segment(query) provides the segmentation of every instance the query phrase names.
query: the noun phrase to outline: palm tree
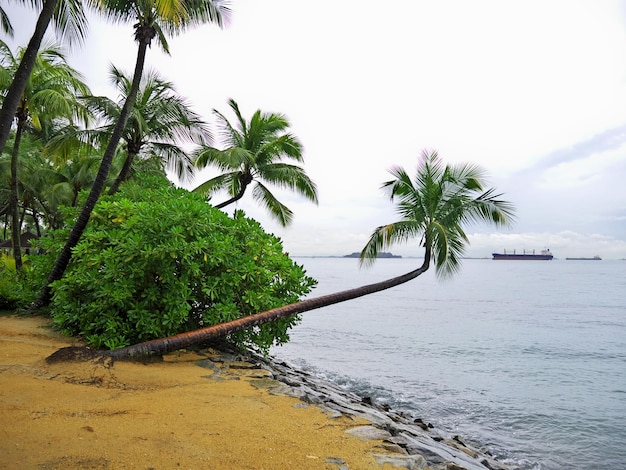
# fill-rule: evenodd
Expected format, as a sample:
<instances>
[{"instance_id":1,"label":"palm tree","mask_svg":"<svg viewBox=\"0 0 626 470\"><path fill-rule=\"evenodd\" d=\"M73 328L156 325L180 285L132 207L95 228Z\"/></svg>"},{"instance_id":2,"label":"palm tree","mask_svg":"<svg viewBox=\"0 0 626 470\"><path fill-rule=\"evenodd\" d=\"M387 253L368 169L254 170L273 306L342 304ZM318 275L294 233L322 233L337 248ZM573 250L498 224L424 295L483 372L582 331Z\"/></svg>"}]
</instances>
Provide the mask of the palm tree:
<instances>
[{"instance_id":1,"label":"palm tree","mask_svg":"<svg viewBox=\"0 0 626 470\"><path fill-rule=\"evenodd\" d=\"M27 81L15 114L16 130L12 153L10 186L11 190L10 204L12 216L12 239L16 270L20 271L22 266L21 251L19 243L21 230L18 213L18 177L17 170L20 144L23 133L27 130L28 125L40 131L44 122L49 122L59 117L64 118L72 122L76 118L87 124L89 120L89 115L75 98L89 93L89 88L83 83L81 74L67 64L65 57L57 45L47 45L38 54L32 72ZM19 66L20 58L25 52L22 48L16 56L12 55L8 47L4 42L0 41L0 61L4 67L4 73L15 72Z\"/></svg>"},{"instance_id":2,"label":"palm tree","mask_svg":"<svg viewBox=\"0 0 626 470\"><path fill-rule=\"evenodd\" d=\"M203 146L196 154L196 165L201 168L212 165L226 172L205 182L193 191L210 195L219 190L226 190L232 197L214 207L222 208L242 198L249 184L255 183L252 192L253 198L267 208L272 216L276 218L281 225L286 226L292 221L293 213L284 204L280 203L264 184L260 180L295 191L317 204L317 189L315 184L300 167L279 161L286 158L303 163L302 146L298 139L287 131L290 124L284 115L272 113L263 113L258 109L248 123L243 117L235 100L229 99L229 104L237 119L236 125L232 125L222 113L214 109L227 148L222 150L209 146Z\"/></svg>"},{"instance_id":3,"label":"palm tree","mask_svg":"<svg viewBox=\"0 0 626 470\"><path fill-rule=\"evenodd\" d=\"M509 203L499 199L500 194L495 194L493 189L484 190L484 173L479 167L472 165L450 166L444 164L435 152L430 153L424 152L413 181L402 168L392 168L393 180L383 184L383 188L387 190L392 201L398 201L398 211L401 216L400 221L376 228L361 253L360 262L366 266L374 262L379 251L395 243L405 242L417 236L425 251L423 264L413 271L400 276L376 283L302 301L232 321L162 339L155 340L108 352L105 354L117 360L141 356L162 354L227 335L272 321L382 291L412 280L428 270L432 260L438 275L446 276L455 272L459 267L460 257L469 241L462 226L474 222L487 222L499 226L505 226L513 220L515 208Z\"/></svg>"},{"instance_id":4,"label":"palm tree","mask_svg":"<svg viewBox=\"0 0 626 470\"><path fill-rule=\"evenodd\" d=\"M126 152L126 156L122 169L109 190L109 194L114 194L121 183L129 177L132 163L138 155L156 156L165 161L170 169L174 170L179 178L184 179L192 174L193 166L186 152L178 145L177 141L201 143L210 140L210 134L206 125L199 116L190 109L190 105L182 98L176 95L173 84L162 79L157 72L149 71L142 80L135 103L122 136ZM109 136L121 113L122 106L108 97L85 97L85 103L88 109L106 122L99 129L82 131L83 139L100 141ZM112 65L111 78L123 102L128 95L131 87L131 80Z\"/></svg>"},{"instance_id":5,"label":"palm tree","mask_svg":"<svg viewBox=\"0 0 626 470\"><path fill-rule=\"evenodd\" d=\"M93 0L98 2L104 14L116 21L134 21L134 35L138 48L132 83L118 120L112 131L109 141L104 153L98 173L83 207L78 216L65 245L61 251L41 292L31 306L32 311L48 304L50 299L50 284L62 277L71 258L73 248L79 241L86 227L92 212L103 190L119 143L124 131L131 111L134 107L142 76L147 50L154 38L165 52L169 53L168 44L164 33L176 34L191 26L212 22L222 26L229 10L221 0Z\"/></svg>"},{"instance_id":6,"label":"palm tree","mask_svg":"<svg viewBox=\"0 0 626 470\"><path fill-rule=\"evenodd\" d=\"M94 180L98 170L101 159L99 154L87 152L80 152L71 160L58 165L51 165L36 173L41 182L42 196L45 201L44 210L48 224L52 228L59 228L62 222L61 216L58 210L60 206L76 207L80 191L90 187Z\"/></svg>"},{"instance_id":7,"label":"palm tree","mask_svg":"<svg viewBox=\"0 0 626 470\"><path fill-rule=\"evenodd\" d=\"M0 114L0 153L3 151L9 136L18 105L36 61L44 35L50 22L53 21L59 35L70 44L77 41L81 42L85 37L87 24L82 0L21 0L21 3L28 4L41 8L34 32L24 52L6 93L3 98Z\"/></svg>"}]
</instances>

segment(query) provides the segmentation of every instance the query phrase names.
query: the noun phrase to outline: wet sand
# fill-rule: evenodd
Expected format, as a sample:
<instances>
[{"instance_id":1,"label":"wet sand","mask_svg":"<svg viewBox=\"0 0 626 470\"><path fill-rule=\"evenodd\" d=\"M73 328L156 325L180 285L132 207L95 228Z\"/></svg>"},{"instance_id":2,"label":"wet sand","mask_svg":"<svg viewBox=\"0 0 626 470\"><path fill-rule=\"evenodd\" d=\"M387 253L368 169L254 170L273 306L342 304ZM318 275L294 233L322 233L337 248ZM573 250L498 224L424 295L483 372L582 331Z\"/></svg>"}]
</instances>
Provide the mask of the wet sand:
<instances>
[{"instance_id":1,"label":"wet sand","mask_svg":"<svg viewBox=\"0 0 626 470\"><path fill-rule=\"evenodd\" d=\"M345 433L346 429L366 423L346 417L332 419L320 409L290 397L272 395L265 389L253 386L251 378L220 374L198 366L195 362L206 358L191 351L167 355L162 362L147 364L116 362L113 366L91 363L46 364L45 358L60 348L74 344L71 339L54 332L45 318L1 316L0 324L0 467L4 469L207 469L215 470L252 469L337 469L341 467L360 470L390 468L390 465L379 466L371 454L378 442L364 441Z\"/></svg>"}]
</instances>

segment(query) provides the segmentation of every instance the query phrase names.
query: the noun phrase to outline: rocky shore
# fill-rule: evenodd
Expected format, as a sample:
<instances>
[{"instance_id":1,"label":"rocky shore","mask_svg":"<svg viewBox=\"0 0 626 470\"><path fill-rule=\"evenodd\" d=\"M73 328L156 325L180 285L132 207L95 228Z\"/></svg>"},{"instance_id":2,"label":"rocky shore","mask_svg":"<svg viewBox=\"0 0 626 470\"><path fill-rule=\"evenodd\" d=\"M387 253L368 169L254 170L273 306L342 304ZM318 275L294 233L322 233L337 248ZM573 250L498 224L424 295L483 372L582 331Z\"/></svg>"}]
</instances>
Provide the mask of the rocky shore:
<instances>
[{"instance_id":1,"label":"rocky shore","mask_svg":"<svg viewBox=\"0 0 626 470\"><path fill-rule=\"evenodd\" d=\"M384 466L388 464L396 468L444 470L511 470L515 468L498 461L487 452L467 444L460 436L450 435L436 429L419 418L373 402L370 398L358 396L282 361L277 361L252 354L220 353L198 362L199 366L211 369L213 379L242 376L248 378L254 386L268 389L271 394L299 398L302 408L312 405L320 407L331 420L340 418L363 419L371 423L367 425L355 425L345 431L364 440L381 441L373 455L379 465ZM339 459L336 463L338 470L349 470L348 466Z\"/></svg>"}]
</instances>

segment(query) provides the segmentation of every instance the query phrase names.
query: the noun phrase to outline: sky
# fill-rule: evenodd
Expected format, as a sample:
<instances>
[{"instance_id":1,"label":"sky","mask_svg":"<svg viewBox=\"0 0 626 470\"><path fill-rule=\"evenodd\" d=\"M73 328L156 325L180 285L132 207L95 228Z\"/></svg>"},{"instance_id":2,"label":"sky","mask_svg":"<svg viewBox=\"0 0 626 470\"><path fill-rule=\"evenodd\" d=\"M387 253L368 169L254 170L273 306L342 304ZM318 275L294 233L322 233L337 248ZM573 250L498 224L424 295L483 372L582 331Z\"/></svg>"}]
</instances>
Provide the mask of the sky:
<instances>
[{"instance_id":1,"label":"sky","mask_svg":"<svg viewBox=\"0 0 626 470\"><path fill-rule=\"evenodd\" d=\"M488 173L487 183L515 205L517 216L512 227L502 228L476 224L465 228L470 240L467 256L490 256L492 252L550 249L557 258L600 255L605 259L626 259L626 3L616 0L435 1L415 0L343 0L327 3L286 0L230 0L232 15L224 30L209 24L169 39L169 57L155 45L148 51L146 65L174 83L176 89L209 124L214 124L213 108L229 115L228 98L234 98L247 118L257 109L285 114L304 147L304 170L318 186L319 206L280 189L274 192L295 214L294 221L287 229L278 225L247 195L236 205L282 239L286 251L295 256L345 255L362 249L375 227L400 220L391 201L380 189L392 166L401 166L413 175L423 150L437 151L446 164L478 164ZM86 44L69 52L69 63L83 73L94 94L116 97L107 77L110 63L132 73L136 56L132 25L109 24L93 16ZM18 35L11 44L25 46L34 28L33 14L14 6L6 7ZM422 256L418 239L388 250L403 256ZM218 172L206 168L191 182L176 182L190 190Z\"/></svg>"}]
</instances>

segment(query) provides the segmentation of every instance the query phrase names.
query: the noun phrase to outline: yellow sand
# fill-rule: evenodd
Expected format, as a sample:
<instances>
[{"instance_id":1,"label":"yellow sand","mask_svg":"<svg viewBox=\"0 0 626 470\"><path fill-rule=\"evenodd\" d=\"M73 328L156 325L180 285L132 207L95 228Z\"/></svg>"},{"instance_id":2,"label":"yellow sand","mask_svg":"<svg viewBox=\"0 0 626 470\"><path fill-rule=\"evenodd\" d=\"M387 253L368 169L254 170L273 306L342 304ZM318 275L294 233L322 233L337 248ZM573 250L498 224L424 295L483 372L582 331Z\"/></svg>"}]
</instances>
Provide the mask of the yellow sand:
<instances>
[{"instance_id":1,"label":"yellow sand","mask_svg":"<svg viewBox=\"0 0 626 470\"><path fill-rule=\"evenodd\" d=\"M45 318L0 317L0 469L208 469L214 470L269 469L338 469L337 465L326 461L330 457L342 459L351 470L380 469L370 452L378 442L362 441L345 433L346 429L362 423L345 417L334 420L317 407L303 407L297 399L269 394L267 390L254 387L245 378L237 380L227 376L218 380L210 378L211 371L193 363L201 357L191 352L168 355L163 362L148 364L118 362L112 367L90 363L47 364L44 359L59 348L70 345L72 340L51 331Z\"/></svg>"}]
</instances>

